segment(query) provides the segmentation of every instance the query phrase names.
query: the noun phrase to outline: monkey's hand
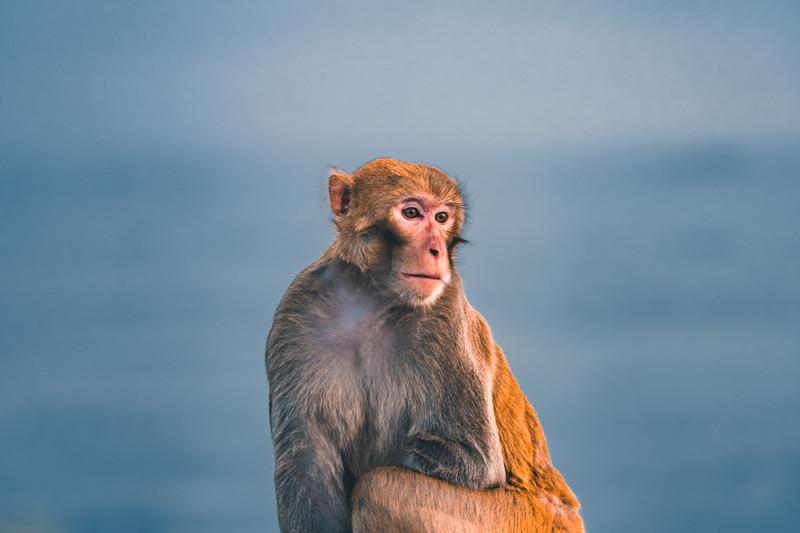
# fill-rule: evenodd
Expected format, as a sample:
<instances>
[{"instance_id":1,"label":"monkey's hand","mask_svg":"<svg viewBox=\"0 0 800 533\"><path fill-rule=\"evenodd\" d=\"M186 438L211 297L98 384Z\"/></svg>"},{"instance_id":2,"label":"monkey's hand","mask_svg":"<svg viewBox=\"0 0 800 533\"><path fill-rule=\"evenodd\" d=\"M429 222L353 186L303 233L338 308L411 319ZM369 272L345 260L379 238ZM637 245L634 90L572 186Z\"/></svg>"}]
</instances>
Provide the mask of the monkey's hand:
<instances>
[{"instance_id":1,"label":"monkey's hand","mask_svg":"<svg viewBox=\"0 0 800 533\"><path fill-rule=\"evenodd\" d=\"M479 448L465 441L428 434L417 434L411 438L398 454L392 464L455 484L477 489L495 488L500 485L496 475L492 470L487 457Z\"/></svg>"}]
</instances>

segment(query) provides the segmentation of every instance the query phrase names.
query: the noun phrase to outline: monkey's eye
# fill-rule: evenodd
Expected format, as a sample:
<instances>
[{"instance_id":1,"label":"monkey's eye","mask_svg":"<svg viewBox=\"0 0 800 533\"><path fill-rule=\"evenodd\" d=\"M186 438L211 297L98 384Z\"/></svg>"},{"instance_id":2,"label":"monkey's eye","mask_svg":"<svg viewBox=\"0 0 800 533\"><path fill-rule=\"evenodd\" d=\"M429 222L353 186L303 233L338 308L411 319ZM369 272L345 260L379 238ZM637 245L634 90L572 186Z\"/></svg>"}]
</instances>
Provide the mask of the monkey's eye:
<instances>
[{"instance_id":1,"label":"monkey's eye","mask_svg":"<svg viewBox=\"0 0 800 533\"><path fill-rule=\"evenodd\" d=\"M418 217L421 215L419 210L415 207L406 207L401 211L404 217L408 219L413 219Z\"/></svg>"},{"instance_id":2,"label":"monkey's eye","mask_svg":"<svg viewBox=\"0 0 800 533\"><path fill-rule=\"evenodd\" d=\"M444 223L448 220L448 216L447 212L437 212L435 216L435 220L440 223Z\"/></svg>"}]
</instances>

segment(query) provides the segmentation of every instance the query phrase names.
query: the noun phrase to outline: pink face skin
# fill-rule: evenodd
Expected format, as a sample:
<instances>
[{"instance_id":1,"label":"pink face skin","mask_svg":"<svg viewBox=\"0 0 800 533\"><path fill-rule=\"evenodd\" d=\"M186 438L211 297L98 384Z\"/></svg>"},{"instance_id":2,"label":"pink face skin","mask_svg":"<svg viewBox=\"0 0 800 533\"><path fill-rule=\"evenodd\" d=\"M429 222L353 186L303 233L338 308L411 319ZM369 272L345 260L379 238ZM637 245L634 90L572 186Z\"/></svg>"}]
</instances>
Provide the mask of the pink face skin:
<instances>
[{"instance_id":1,"label":"pink face skin","mask_svg":"<svg viewBox=\"0 0 800 533\"><path fill-rule=\"evenodd\" d=\"M408 290L410 299L416 304L431 305L441 294L451 277L447 245L447 237L454 220L454 212L451 207L434 199L419 196L406 199L395 206L392 210L392 217L398 231L406 242L400 255L396 271L404 287Z\"/></svg>"}]
</instances>

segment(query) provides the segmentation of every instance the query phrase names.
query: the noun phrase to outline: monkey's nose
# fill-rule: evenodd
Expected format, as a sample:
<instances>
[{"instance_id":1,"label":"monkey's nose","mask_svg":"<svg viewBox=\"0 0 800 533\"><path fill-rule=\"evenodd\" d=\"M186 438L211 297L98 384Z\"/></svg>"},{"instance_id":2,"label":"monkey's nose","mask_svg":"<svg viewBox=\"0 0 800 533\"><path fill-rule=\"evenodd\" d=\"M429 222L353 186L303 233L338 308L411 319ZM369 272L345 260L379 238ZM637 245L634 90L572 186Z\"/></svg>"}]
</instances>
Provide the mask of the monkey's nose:
<instances>
[{"instance_id":1,"label":"monkey's nose","mask_svg":"<svg viewBox=\"0 0 800 533\"><path fill-rule=\"evenodd\" d=\"M435 257L438 256L439 252L440 251L434 248L430 248L429 250L431 254Z\"/></svg>"}]
</instances>

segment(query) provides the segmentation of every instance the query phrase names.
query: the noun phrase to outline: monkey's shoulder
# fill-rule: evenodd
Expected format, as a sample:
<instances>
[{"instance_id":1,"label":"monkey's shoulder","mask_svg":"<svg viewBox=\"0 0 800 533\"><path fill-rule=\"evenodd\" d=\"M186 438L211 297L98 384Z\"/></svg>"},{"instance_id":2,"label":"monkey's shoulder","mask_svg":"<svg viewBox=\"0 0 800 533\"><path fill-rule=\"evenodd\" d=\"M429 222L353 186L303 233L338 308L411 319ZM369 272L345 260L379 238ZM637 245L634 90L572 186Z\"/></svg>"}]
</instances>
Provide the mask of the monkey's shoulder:
<instances>
[{"instance_id":1,"label":"monkey's shoulder","mask_svg":"<svg viewBox=\"0 0 800 533\"><path fill-rule=\"evenodd\" d=\"M359 353L386 351L397 331L385 324L385 312L390 306L352 273L347 266L321 259L299 273L289 287L278 307L268 341L268 358L271 349L287 347L294 353L303 352L314 353L316 359L334 358L340 363L347 362Z\"/></svg>"},{"instance_id":2,"label":"monkey's shoulder","mask_svg":"<svg viewBox=\"0 0 800 533\"><path fill-rule=\"evenodd\" d=\"M312 317L314 313L324 311L330 304L333 283L330 263L321 258L305 268L298 273L289 285L278 305L273 320L273 326L271 334L275 331L276 326L286 325L294 327L300 325Z\"/></svg>"},{"instance_id":3,"label":"monkey's shoulder","mask_svg":"<svg viewBox=\"0 0 800 533\"><path fill-rule=\"evenodd\" d=\"M465 327L466 335L472 351L475 356L485 365L492 368L496 366L499 347L494 341L491 330L486 320L481 313L469 304L465 299Z\"/></svg>"}]
</instances>

